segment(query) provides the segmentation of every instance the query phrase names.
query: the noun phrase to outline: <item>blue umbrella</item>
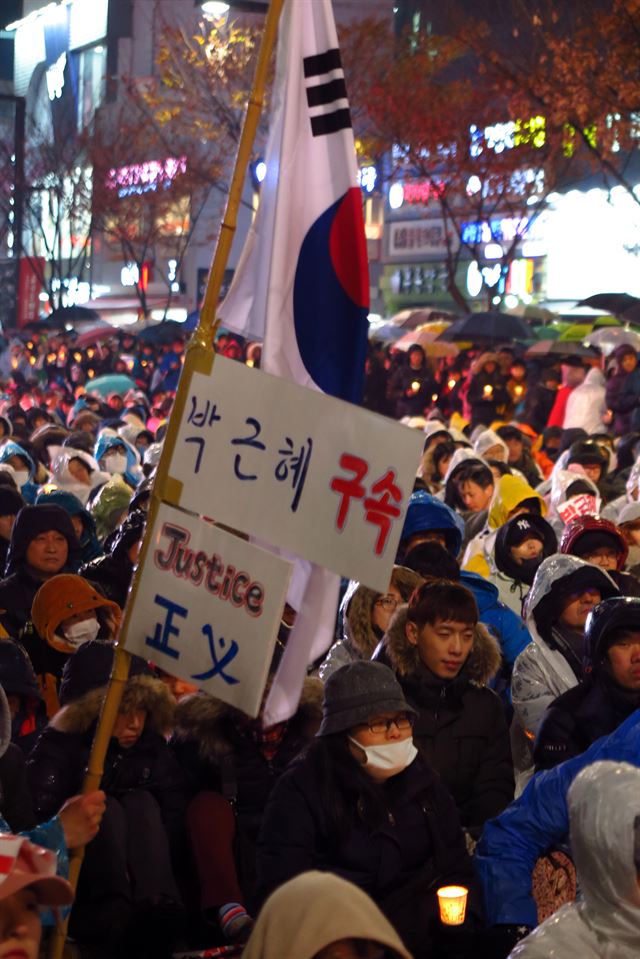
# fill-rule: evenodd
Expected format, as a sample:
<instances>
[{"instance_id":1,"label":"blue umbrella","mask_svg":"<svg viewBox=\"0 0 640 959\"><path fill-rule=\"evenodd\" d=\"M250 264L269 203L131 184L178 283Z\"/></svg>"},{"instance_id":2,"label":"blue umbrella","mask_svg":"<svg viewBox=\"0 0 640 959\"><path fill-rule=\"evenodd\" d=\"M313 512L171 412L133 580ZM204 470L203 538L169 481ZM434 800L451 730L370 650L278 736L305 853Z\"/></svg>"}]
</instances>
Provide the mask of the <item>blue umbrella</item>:
<instances>
[{"instance_id":1,"label":"blue umbrella","mask_svg":"<svg viewBox=\"0 0 640 959\"><path fill-rule=\"evenodd\" d=\"M112 393L124 394L131 389L136 389L137 385L133 379L125 374L117 373L110 373L87 382L86 386L88 392L95 393L106 396Z\"/></svg>"}]
</instances>

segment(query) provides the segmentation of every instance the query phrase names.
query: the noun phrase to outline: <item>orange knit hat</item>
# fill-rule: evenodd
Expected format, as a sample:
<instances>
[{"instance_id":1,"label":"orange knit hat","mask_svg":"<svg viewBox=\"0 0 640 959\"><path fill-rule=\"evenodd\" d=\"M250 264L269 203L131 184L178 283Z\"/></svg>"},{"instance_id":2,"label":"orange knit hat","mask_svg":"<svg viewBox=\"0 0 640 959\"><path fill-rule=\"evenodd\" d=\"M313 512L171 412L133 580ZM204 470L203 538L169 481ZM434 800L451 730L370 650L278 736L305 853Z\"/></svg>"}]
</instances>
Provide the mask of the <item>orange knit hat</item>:
<instances>
[{"instance_id":1,"label":"orange knit hat","mask_svg":"<svg viewBox=\"0 0 640 959\"><path fill-rule=\"evenodd\" d=\"M57 650L64 653L74 653L76 648L55 634L59 626L65 619L77 614L100 608L110 609L119 621L121 610L117 604L101 595L93 585L81 576L72 574L59 574L47 580L39 589L34 598L32 606L32 621L37 632L47 643Z\"/></svg>"}]
</instances>

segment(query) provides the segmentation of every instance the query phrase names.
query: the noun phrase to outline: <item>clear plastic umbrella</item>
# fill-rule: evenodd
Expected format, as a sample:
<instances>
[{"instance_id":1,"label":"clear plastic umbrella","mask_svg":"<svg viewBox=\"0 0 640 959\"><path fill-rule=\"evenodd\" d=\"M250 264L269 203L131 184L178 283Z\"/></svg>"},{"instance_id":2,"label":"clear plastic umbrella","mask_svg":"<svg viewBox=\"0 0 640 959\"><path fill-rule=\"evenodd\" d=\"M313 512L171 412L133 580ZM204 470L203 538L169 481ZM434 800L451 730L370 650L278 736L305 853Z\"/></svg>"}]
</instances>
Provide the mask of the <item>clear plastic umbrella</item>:
<instances>
[{"instance_id":1,"label":"clear plastic umbrella","mask_svg":"<svg viewBox=\"0 0 640 959\"><path fill-rule=\"evenodd\" d=\"M593 346L599 349L605 357L609 356L617 347L623 344L628 344L638 351L640 351L640 333L620 327L606 327L594 331L587 336L584 341L587 346Z\"/></svg>"}]
</instances>

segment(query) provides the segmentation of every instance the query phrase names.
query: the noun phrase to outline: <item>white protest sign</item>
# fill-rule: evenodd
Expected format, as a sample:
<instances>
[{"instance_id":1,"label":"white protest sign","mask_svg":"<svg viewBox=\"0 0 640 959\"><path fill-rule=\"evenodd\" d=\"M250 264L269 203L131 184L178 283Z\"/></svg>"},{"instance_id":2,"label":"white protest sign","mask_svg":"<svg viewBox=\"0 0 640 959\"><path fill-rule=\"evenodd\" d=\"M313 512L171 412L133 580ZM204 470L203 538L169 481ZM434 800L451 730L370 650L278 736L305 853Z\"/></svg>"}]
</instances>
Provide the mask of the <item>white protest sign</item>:
<instances>
[{"instance_id":1,"label":"white protest sign","mask_svg":"<svg viewBox=\"0 0 640 959\"><path fill-rule=\"evenodd\" d=\"M149 543L145 564L141 571L127 633L126 650L151 661L170 674L180 677L252 716L258 714L280 622L291 570L291 564L197 517L161 503L154 527L148 531Z\"/></svg>"},{"instance_id":2,"label":"white protest sign","mask_svg":"<svg viewBox=\"0 0 640 959\"><path fill-rule=\"evenodd\" d=\"M169 470L170 477L183 485L168 482L166 498L309 560L380 591L386 591L425 436L372 412L218 356L210 376L194 373Z\"/></svg>"}]
</instances>

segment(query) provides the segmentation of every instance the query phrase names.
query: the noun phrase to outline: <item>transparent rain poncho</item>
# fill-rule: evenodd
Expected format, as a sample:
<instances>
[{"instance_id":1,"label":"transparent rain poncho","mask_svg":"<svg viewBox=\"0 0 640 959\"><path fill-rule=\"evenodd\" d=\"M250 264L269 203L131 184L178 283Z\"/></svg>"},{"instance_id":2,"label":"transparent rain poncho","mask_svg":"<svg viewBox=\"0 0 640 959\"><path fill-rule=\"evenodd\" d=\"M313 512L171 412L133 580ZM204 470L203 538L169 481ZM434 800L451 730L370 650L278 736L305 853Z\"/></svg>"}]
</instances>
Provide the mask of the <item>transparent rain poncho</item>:
<instances>
[{"instance_id":1,"label":"transparent rain poncho","mask_svg":"<svg viewBox=\"0 0 640 959\"><path fill-rule=\"evenodd\" d=\"M581 896L580 901L562 907L516 947L511 954L512 959L575 959L636 959L640 953L640 888L638 884L638 865L635 850L639 848L636 820L640 819L640 769L627 763L599 761L585 768L576 778L568 791L568 800L572 857L576 866Z\"/></svg>"}]
</instances>

